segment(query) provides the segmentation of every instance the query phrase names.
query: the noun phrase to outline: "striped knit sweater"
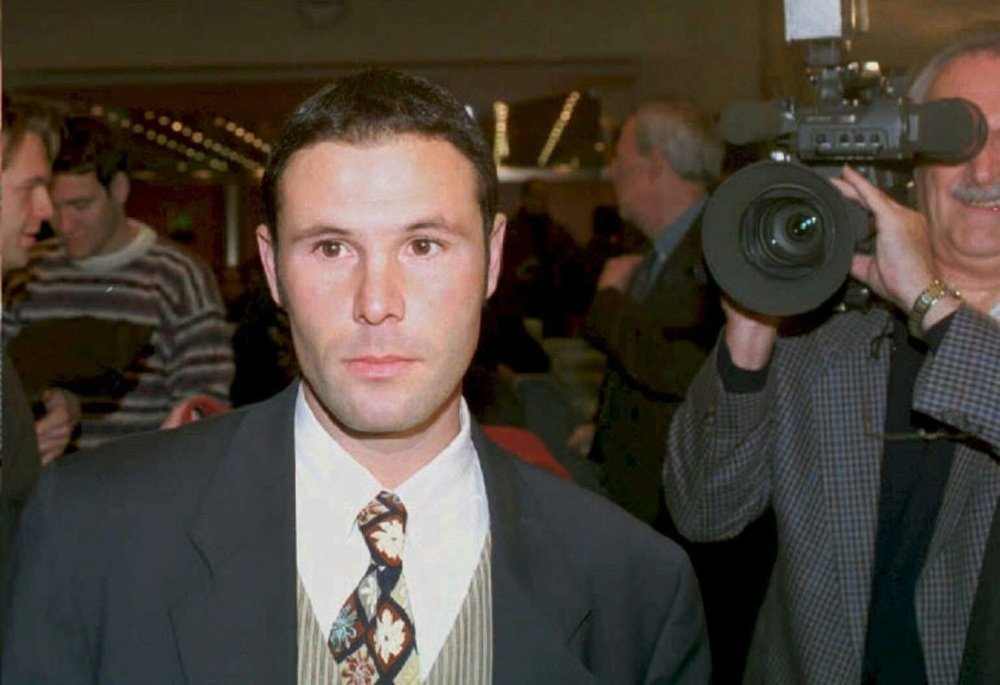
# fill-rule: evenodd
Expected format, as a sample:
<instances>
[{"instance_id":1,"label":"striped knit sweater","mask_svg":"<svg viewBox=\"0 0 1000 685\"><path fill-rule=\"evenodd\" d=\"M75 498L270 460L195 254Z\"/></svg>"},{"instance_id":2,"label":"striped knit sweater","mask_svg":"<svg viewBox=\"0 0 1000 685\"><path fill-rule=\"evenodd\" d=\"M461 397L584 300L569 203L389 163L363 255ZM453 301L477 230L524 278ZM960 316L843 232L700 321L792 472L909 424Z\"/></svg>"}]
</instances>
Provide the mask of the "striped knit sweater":
<instances>
[{"instance_id":1,"label":"striped knit sweater","mask_svg":"<svg viewBox=\"0 0 1000 685\"><path fill-rule=\"evenodd\" d=\"M3 336L8 341L33 322L84 317L123 322L153 327L150 345L125 371L122 391L98 396L81 396L82 420L78 448L91 447L116 437L159 428L174 404L196 394L206 394L226 403L234 369L229 329L224 319L224 309L214 277L206 264L180 247L160 237L149 227L135 222L139 230L136 239L117 253L73 261L54 240L40 246L21 282L13 282L10 294L11 306L4 311Z\"/></svg>"}]
</instances>

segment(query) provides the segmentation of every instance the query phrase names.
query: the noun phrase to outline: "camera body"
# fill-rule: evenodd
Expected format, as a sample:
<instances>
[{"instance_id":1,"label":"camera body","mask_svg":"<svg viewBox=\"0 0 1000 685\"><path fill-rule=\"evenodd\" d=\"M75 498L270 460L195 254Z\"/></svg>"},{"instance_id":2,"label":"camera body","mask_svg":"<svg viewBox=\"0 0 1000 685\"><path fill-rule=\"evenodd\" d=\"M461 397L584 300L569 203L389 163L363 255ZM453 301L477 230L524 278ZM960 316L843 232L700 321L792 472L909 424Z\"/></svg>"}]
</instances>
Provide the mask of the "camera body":
<instances>
[{"instance_id":1,"label":"camera body","mask_svg":"<svg viewBox=\"0 0 1000 685\"><path fill-rule=\"evenodd\" d=\"M868 215L856 204L846 200L827 179L839 175L842 164L851 164L874 184L904 203L915 163L925 162L953 164L972 158L984 146L988 129L983 115L973 104L957 98L916 104L902 96L901 79L884 75L875 63L846 63L847 42L838 38L817 38L806 41L806 60L817 103L802 107L793 101L736 103L724 112L720 121L721 136L734 145L765 144L771 159L749 165L729 177L710 197L703 221L703 245L706 262L719 285L731 298L751 311L778 316L796 315L817 308L840 290L848 274L853 253L873 249Z\"/></svg>"}]
</instances>

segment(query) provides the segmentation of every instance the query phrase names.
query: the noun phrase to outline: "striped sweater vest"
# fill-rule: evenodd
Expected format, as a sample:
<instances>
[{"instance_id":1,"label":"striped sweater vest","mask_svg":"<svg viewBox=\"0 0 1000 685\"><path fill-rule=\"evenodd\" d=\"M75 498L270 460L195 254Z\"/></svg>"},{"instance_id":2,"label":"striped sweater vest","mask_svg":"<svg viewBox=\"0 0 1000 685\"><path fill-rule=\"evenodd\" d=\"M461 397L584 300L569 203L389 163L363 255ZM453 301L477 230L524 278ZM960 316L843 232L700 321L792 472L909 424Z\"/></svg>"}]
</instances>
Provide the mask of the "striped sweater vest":
<instances>
[{"instance_id":1,"label":"striped sweater vest","mask_svg":"<svg viewBox=\"0 0 1000 685\"><path fill-rule=\"evenodd\" d=\"M429 685L487 685L492 682L493 641L490 548L490 538L488 533L479 562L456 620L424 684ZM300 577L297 592L297 642L298 648L297 681L299 685L341 685L336 664L328 648L327 637L316 617ZM416 630L419 653L419 625Z\"/></svg>"}]
</instances>

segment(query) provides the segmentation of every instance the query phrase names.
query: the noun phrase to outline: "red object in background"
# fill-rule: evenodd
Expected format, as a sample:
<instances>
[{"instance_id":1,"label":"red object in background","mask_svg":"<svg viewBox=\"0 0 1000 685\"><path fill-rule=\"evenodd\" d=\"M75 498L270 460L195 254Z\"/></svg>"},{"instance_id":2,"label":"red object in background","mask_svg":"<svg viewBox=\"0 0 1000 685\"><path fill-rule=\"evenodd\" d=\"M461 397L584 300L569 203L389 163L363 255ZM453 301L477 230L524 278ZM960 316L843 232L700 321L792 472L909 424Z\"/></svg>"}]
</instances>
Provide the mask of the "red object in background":
<instances>
[{"instance_id":1,"label":"red object in background","mask_svg":"<svg viewBox=\"0 0 1000 685\"><path fill-rule=\"evenodd\" d=\"M489 425L482 425L483 432L492 440L500 446L531 464L538 466L561 478L572 481L572 477L569 471L558 461L540 438L526 429L511 426Z\"/></svg>"},{"instance_id":2,"label":"red object in background","mask_svg":"<svg viewBox=\"0 0 1000 685\"><path fill-rule=\"evenodd\" d=\"M210 416L220 414L227 412L230 408L208 396L200 395L191 398L184 403L183 407L180 411L180 426Z\"/></svg>"}]
</instances>

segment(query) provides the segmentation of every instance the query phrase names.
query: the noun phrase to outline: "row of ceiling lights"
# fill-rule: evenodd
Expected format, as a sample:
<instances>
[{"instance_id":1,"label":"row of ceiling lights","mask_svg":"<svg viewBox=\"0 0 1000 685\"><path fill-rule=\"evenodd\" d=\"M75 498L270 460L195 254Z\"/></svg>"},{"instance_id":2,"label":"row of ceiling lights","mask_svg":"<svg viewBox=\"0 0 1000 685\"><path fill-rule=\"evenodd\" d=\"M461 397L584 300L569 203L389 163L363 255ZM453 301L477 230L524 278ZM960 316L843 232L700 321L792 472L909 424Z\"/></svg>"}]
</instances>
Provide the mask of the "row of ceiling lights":
<instances>
[{"instance_id":1,"label":"row of ceiling lights","mask_svg":"<svg viewBox=\"0 0 1000 685\"><path fill-rule=\"evenodd\" d=\"M95 116L101 116L138 136L143 134L149 141L198 163L207 163L211 169L222 172L228 171L231 162L260 177L265 169L261 163L206 135L201 131L167 115L146 110L142 116L146 123L135 121L111 108L94 105L90 112ZM538 157L538 167L546 166L572 116L581 93L574 90L567 97ZM498 166L510 155L508 131L509 105L501 100L493 104L495 126L494 135L494 158ZM234 137L264 156L270 154L271 146L245 126L221 116L215 116L213 120L215 127ZM177 170L187 171L187 164L180 162ZM202 147L202 151L187 142ZM157 131L155 125L163 130Z\"/></svg>"},{"instance_id":2,"label":"row of ceiling lights","mask_svg":"<svg viewBox=\"0 0 1000 685\"><path fill-rule=\"evenodd\" d=\"M110 124L115 124L137 136L143 136L149 141L198 163L206 163L211 169L222 172L228 171L232 163L260 177L264 168L260 162L211 137L178 119L150 110L145 111L141 121L134 121L114 108L94 104L91 108L91 115L105 118ZM241 139L254 147L258 151L266 155L271 147L253 134L244 129ZM187 165L181 161L177 170L186 171ZM228 123L223 120L223 127Z\"/></svg>"}]
</instances>

